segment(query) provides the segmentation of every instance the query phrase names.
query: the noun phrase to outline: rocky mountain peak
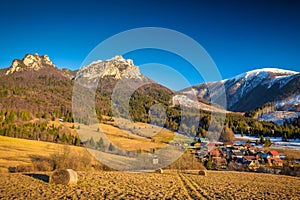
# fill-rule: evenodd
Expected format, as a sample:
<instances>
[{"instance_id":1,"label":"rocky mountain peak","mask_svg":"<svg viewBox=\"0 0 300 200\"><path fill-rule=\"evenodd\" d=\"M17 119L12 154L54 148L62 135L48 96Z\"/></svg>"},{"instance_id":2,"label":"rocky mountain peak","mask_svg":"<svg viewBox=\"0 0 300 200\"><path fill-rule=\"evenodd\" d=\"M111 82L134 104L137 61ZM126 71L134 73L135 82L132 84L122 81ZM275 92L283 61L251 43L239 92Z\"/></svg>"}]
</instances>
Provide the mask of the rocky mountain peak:
<instances>
[{"instance_id":1,"label":"rocky mountain peak","mask_svg":"<svg viewBox=\"0 0 300 200\"><path fill-rule=\"evenodd\" d=\"M12 64L9 68L6 73L6 75L12 74L16 72L32 70L36 71L44 67L55 67L55 66L47 55L40 56L36 53L34 54L26 54L22 60L18 59L13 60Z\"/></svg>"},{"instance_id":2,"label":"rocky mountain peak","mask_svg":"<svg viewBox=\"0 0 300 200\"><path fill-rule=\"evenodd\" d=\"M112 77L117 80L121 79L122 78L139 79L143 79L144 76L141 74L138 67L134 65L133 61L130 59L125 59L121 56L116 56L112 58L104 61L100 60L93 62L79 70L77 74L77 79L82 78L88 79L88 80L96 78Z\"/></svg>"}]
</instances>

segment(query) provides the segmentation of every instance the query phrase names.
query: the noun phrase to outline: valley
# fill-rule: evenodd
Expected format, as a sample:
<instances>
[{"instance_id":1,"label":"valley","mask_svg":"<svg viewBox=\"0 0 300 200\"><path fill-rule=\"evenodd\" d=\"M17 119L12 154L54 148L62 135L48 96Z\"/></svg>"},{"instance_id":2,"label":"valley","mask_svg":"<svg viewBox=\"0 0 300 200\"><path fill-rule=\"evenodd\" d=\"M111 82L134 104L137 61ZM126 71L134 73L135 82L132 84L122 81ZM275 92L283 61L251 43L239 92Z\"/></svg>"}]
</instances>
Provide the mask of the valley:
<instances>
[{"instance_id":1,"label":"valley","mask_svg":"<svg viewBox=\"0 0 300 200\"><path fill-rule=\"evenodd\" d=\"M210 93L218 92L219 84L224 83L229 108L210 101L205 85L199 85L179 91L174 91L155 82L142 74L132 60L117 56L104 61L96 61L77 71L57 68L48 57L35 54L26 54L24 58L15 60L10 68L1 72L0 79L0 147L1 197L10 199L17 195L23 198L45 198L49 199L57 197L78 199L83 198L96 199L100 197L106 198L123 199L145 198L150 199L202 199L229 198L233 199L256 198L269 199L283 197L291 199L299 197L298 177L300 152L298 141L300 137L300 125L298 97L290 94L299 93L298 82L299 73L275 69L265 69L248 72L228 80L212 84L216 90ZM79 172L79 183L75 186L52 185L32 177L30 173L49 177L53 171L62 168L71 168ZM297 115L287 121L280 115L281 124L263 117L278 112L289 112ZM267 93L269 98L258 102L251 97ZM207 176L196 175L199 170L205 170L204 166L208 169ZM211 123L222 119L222 115L224 121L220 121L214 129L210 129ZM153 171L160 165L165 172L161 174ZM132 91L129 100L120 97ZM125 87L116 93L115 88L120 84ZM93 103L85 99L90 96L94 97ZM278 175L255 173L260 172L282 174ZM173 155L163 149L171 148ZM214 138L218 129L220 133L218 138ZM276 158L269 153L277 151ZM74 90L74 86L79 86L79 91ZM20 182L29 186L21 187ZM240 108L236 104L248 106ZM285 184L294 182L289 187ZM74 101L79 104L74 107Z\"/></svg>"}]
</instances>

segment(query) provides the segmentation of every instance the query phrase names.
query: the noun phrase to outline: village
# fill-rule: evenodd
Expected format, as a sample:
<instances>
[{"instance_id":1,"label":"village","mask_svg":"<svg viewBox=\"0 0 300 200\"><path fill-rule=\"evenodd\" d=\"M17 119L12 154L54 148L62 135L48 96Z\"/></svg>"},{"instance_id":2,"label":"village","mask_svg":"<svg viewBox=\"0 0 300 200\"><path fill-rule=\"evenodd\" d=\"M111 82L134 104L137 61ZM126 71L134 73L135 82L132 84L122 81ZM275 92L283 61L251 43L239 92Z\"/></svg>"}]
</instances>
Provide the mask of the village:
<instances>
[{"instance_id":1,"label":"village","mask_svg":"<svg viewBox=\"0 0 300 200\"><path fill-rule=\"evenodd\" d=\"M246 171L277 174L299 175L299 167L297 167L297 162L288 160L285 154L279 153L275 150L265 150L255 145L255 143L247 142L243 144L236 144L232 142L218 142L212 143L203 138L196 138L191 141L188 148L190 153L195 155L204 165L208 170L223 170Z\"/></svg>"}]
</instances>

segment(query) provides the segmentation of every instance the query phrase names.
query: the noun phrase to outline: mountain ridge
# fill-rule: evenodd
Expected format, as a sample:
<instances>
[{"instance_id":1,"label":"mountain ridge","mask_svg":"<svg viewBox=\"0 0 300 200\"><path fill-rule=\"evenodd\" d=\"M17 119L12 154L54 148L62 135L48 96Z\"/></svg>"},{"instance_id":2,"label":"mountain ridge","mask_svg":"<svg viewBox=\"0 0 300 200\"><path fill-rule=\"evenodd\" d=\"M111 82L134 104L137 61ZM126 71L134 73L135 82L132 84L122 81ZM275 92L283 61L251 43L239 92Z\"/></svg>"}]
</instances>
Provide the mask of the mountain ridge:
<instances>
[{"instance_id":1,"label":"mountain ridge","mask_svg":"<svg viewBox=\"0 0 300 200\"><path fill-rule=\"evenodd\" d=\"M215 87L213 88L218 88L224 85L227 98L227 109L234 111L243 112L255 109L260 106L266 103L275 101L284 100L277 97L281 96L285 98L291 97L284 94L287 92L282 92L284 89L289 90L287 85L290 85L293 81L298 80L300 73L292 71L275 68L265 68L261 69L254 70L240 74L229 79L227 79L217 82L213 82L202 84L196 85L182 90L182 92L187 93L193 93L197 96L209 100L211 96L215 96L220 94L214 92L219 90L212 91L208 91L207 85ZM256 103L252 104L246 101L248 97L249 98L254 98L251 96L258 97L265 97L260 100ZM299 88L296 88L296 92L300 93ZM247 102L248 105L244 104L243 102Z\"/></svg>"},{"instance_id":2,"label":"mountain ridge","mask_svg":"<svg viewBox=\"0 0 300 200\"><path fill-rule=\"evenodd\" d=\"M247 112L260 107L268 103L273 103L279 111L287 111L292 112L300 110L300 104L298 96L299 92L300 77L300 73L294 71L276 68L261 68L239 74L231 78L220 81L200 84L182 90L177 92L167 92L168 88L162 93L173 95L170 99L172 105L176 105L179 103L185 106L210 111L227 112L226 110L236 112ZM38 76L45 76L48 70L56 72L51 74L60 74L69 80L80 81L88 83L95 83L98 79L100 87L100 91L104 96L108 96L112 94L112 90L118 81L122 78L154 83L151 79L140 73L138 66L134 65L133 60L129 59L125 59L121 56L116 56L110 59L104 61L100 60L94 61L78 70L71 70L66 68L60 69L56 67L47 55L41 56L37 54L26 54L22 60L16 59L13 61L11 67L7 69L1 69L0 76L15 76L14 74L25 77L20 72L33 76L35 75L31 72L37 72ZM211 96L216 95L220 95L219 89L224 84L227 98L227 110L223 109L215 105L210 105ZM214 91L208 91L207 85L216 90ZM161 88L156 92L166 89L157 85L155 87ZM107 99L101 105L109 103L109 99ZM191 98L191 95L196 95L197 99Z\"/></svg>"},{"instance_id":3,"label":"mountain ridge","mask_svg":"<svg viewBox=\"0 0 300 200\"><path fill-rule=\"evenodd\" d=\"M20 70L15 70L18 64L8 69L0 71L3 75L7 71L13 71L0 77L0 135L33 139L39 139L41 135L43 140L78 144L78 139L69 134L73 131L65 130L58 127L50 127L46 124L62 118L66 122L77 122L81 124L90 124L90 110L79 105L75 111L72 106L74 97L73 88L76 81L85 81L97 84L95 90L90 90L83 85L83 91L90 92L95 92L90 105L94 105L94 109L100 123L114 116L111 104L119 107L126 106L128 101L121 98L112 98L115 87L119 85L124 86L124 90L128 87L130 92L128 113L134 122L140 122L151 123L151 120L169 129L192 137L197 136L205 137L209 130L211 112L226 112L226 119L231 121L225 125L236 133L245 132L245 127L250 126L254 134L261 131L259 124L264 127L264 134L269 134L268 129L274 129L277 136L281 136L284 128L271 123L259 122L253 118L246 117L241 113L232 113L214 105L214 103L198 95L198 97L182 92L175 92L153 81L140 73L138 67L134 65L132 61L118 56L105 61L96 61L76 72L71 70L45 65L43 61L35 62L42 66L35 65L25 66ZM299 80L294 78L282 87L289 93L278 94L284 99L298 92ZM166 110L166 121L161 120L160 110ZM121 108L115 116L128 116ZM269 89L279 89L281 79ZM86 93L81 93L79 97L86 100ZM74 112L79 113L81 118L74 118ZM281 104L294 103L292 99ZM186 116L182 117L182 110L186 110ZM224 83L209 83L218 86ZM156 104L160 105L159 109L154 109ZM293 75L300 79L300 74ZM124 92L121 86L120 95ZM203 96L208 92L200 92ZM268 89L267 85L262 89ZM198 92L197 88L191 88ZM200 124L198 128L194 125ZM200 112L200 119L197 117Z\"/></svg>"}]
</instances>

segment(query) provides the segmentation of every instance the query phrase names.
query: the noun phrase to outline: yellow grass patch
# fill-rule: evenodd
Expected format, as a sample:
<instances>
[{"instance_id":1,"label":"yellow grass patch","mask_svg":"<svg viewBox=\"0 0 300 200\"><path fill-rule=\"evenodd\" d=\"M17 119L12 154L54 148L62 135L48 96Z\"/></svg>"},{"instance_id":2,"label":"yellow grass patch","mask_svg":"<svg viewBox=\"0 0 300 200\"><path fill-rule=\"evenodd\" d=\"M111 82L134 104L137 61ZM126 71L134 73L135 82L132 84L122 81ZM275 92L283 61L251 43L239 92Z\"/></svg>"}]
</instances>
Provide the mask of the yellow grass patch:
<instances>
[{"instance_id":1,"label":"yellow grass patch","mask_svg":"<svg viewBox=\"0 0 300 200\"><path fill-rule=\"evenodd\" d=\"M46 142L31 140L22 139L0 136L0 172L6 172L9 167L21 165L28 164L32 163L32 159L38 157L49 157L51 154L56 153L61 150L63 150L64 145ZM73 152L76 151L85 151L85 149L81 147L69 146Z\"/></svg>"},{"instance_id":2,"label":"yellow grass patch","mask_svg":"<svg viewBox=\"0 0 300 200\"><path fill-rule=\"evenodd\" d=\"M129 131L123 130L113 126L105 124L100 124L100 127L102 131L108 138L112 143L122 149L129 151L143 150L148 151L151 149L160 148L164 146L165 146L165 144L156 142L154 142L150 139L144 137L138 136L134 134Z\"/></svg>"}]
</instances>

